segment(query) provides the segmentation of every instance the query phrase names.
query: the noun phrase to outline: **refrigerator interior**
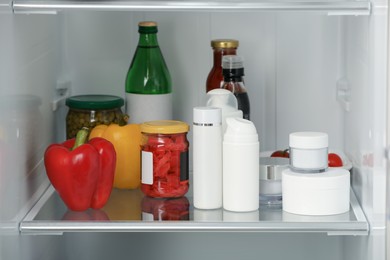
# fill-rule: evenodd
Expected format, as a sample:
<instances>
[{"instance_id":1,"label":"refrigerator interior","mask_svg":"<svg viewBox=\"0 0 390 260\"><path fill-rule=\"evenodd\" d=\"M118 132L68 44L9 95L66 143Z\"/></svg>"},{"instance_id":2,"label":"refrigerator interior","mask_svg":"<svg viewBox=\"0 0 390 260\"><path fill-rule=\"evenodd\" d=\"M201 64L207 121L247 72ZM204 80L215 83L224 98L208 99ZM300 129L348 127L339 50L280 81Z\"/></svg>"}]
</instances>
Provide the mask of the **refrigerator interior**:
<instances>
[{"instance_id":1,"label":"refrigerator interior","mask_svg":"<svg viewBox=\"0 0 390 260\"><path fill-rule=\"evenodd\" d=\"M0 95L1 102L0 149L0 259L112 259L130 256L148 259L197 259L201 258L234 259L239 257L273 259L341 259L374 260L385 259L385 218L387 122L387 2L374 2L369 16L354 16L330 15L314 12L176 12L84 11L76 10L60 12L56 14L13 14L6 4L0 7ZM138 41L137 24L143 20L155 20L159 26L159 42L173 80L174 118L192 124L192 108L205 103L205 81L212 64L211 38L232 38L240 40L238 54L244 57L245 81L251 104L251 117L259 134L261 152L288 148L288 133L296 131L319 131L329 133L330 149L344 152L353 165L351 182L354 190L367 218L370 228L369 236L330 236L322 233L214 232L108 232L86 233L71 232L60 235L24 235L19 233L19 224L48 185L43 162L43 152L50 143L64 141L66 108L61 95L92 94L111 94L124 97L124 79Z\"/></svg>"}]
</instances>

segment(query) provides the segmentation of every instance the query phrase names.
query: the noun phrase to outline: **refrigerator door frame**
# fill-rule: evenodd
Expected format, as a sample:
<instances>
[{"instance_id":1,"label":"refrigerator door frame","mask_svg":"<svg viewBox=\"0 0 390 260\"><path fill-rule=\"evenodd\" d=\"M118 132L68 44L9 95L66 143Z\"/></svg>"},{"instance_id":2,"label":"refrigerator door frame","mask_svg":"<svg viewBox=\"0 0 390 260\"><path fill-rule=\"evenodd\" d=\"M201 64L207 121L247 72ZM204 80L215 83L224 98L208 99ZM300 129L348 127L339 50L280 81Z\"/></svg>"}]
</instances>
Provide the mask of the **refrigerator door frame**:
<instances>
[{"instance_id":1,"label":"refrigerator door frame","mask_svg":"<svg viewBox=\"0 0 390 260\"><path fill-rule=\"evenodd\" d=\"M386 220L385 227L386 225L385 238L386 243L385 256L386 260L390 260L390 202L389 204L390 198L390 180L389 176L390 172L390 118L390 72L390 24L390 10L387 8L387 55L386 59L387 63L387 75L386 79L387 101L388 99L386 113L387 111L387 125L386 142L387 146L386 153L387 164L386 183L386 198L385 196L386 204ZM389 2L390 1L386 1L388 6Z\"/></svg>"}]
</instances>

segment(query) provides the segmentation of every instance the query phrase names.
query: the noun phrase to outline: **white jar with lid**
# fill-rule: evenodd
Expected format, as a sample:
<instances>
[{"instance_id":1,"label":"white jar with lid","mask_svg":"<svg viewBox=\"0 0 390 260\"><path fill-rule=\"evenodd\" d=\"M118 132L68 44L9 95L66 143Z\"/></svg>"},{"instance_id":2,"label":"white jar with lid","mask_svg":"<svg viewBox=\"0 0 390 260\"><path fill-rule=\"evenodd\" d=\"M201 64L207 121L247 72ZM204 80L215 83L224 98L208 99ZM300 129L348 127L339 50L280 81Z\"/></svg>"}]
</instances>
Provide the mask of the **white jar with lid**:
<instances>
[{"instance_id":1,"label":"white jar with lid","mask_svg":"<svg viewBox=\"0 0 390 260\"><path fill-rule=\"evenodd\" d=\"M328 136L326 133L316 132L296 132L289 135L290 159L290 165L293 170L299 172L321 172L325 171L328 167Z\"/></svg>"},{"instance_id":2,"label":"white jar with lid","mask_svg":"<svg viewBox=\"0 0 390 260\"><path fill-rule=\"evenodd\" d=\"M305 215L328 215L341 214L349 211L350 196L350 175L348 170L341 168L331 168L323 173L301 173L295 172L290 169L285 170L282 175L283 197L283 210L290 213Z\"/></svg>"},{"instance_id":3,"label":"white jar with lid","mask_svg":"<svg viewBox=\"0 0 390 260\"><path fill-rule=\"evenodd\" d=\"M330 215L346 213L349 209L350 195L350 174L348 170L341 168L328 168L328 136L326 133L312 132L298 132L290 134L290 169L283 170L282 177L282 181L283 211L290 213L304 215Z\"/></svg>"}]
</instances>

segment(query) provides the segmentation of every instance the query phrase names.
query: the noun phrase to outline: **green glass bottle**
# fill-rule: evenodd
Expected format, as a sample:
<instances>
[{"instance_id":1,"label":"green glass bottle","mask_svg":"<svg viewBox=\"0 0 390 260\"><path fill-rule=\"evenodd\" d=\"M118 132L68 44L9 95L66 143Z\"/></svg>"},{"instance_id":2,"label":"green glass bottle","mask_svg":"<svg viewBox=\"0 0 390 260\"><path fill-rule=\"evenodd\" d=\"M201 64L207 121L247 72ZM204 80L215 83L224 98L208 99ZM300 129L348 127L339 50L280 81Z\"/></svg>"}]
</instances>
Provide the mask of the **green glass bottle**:
<instances>
[{"instance_id":1,"label":"green glass bottle","mask_svg":"<svg viewBox=\"0 0 390 260\"><path fill-rule=\"evenodd\" d=\"M128 72L125 83L126 97L126 112L130 118L129 123L142 123L147 121L160 120L167 120L172 119L172 83L170 74L164 59L158 43L157 36L158 31L156 22L139 22L139 42Z\"/></svg>"}]
</instances>

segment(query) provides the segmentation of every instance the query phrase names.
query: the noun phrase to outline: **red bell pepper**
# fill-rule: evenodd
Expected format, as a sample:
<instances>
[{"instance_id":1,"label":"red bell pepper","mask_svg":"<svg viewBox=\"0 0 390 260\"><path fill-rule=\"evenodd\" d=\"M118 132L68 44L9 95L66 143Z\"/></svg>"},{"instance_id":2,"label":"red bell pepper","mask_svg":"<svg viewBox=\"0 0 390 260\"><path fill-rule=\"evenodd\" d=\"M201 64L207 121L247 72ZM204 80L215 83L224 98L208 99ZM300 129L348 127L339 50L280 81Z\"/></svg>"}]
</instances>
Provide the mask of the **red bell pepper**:
<instances>
[{"instance_id":1,"label":"red bell pepper","mask_svg":"<svg viewBox=\"0 0 390 260\"><path fill-rule=\"evenodd\" d=\"M89 208L98 209L102 208L106 203L112 191L116 162L116 154L113 145L108 141L102 138L93 138L87 143L83 143L87 140L88 132L87 128L80 130L75 139L70 139L61 144L52 144L46 149L44 159L47 175L53 186L69 209L76 211L83 211Z\"/></svg>"},{"instance_id":2,"label":"red bell pepper","mask_svg":"<svg viewBox=\"0 0 390 260\"><path fill-rule=\"evenodd\" d=\"M70 211L68 210L63 216L62 220L73 221L108 221L110 220L107 214L102 210L88 209L88 210L80 212L81 211Z\"/></svg>"}]
</instances>

